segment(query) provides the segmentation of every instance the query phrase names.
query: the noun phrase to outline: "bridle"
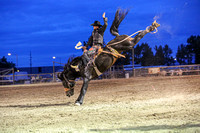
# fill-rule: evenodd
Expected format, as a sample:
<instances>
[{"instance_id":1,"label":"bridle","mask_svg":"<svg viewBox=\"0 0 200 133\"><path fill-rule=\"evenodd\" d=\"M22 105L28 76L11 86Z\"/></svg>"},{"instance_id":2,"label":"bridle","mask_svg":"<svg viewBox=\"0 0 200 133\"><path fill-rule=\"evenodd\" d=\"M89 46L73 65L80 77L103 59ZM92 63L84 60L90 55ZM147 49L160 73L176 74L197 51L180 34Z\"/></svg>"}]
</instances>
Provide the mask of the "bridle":
<instances>
[{"instance_id":1,"label":"bridle","mask_svg":"<svg viewBox=\"0 0 200 133\"><path fill-rule=\"evenodd\" d=\"M63 73L63 77L65 81L66 81L69 86L69 88L65 88L65 91L70 91L68 90L74 89L70 87L72 86L70 85L75 84L75 80L70 80L66 77L65 73Z\"/></svg>"}]
</instances>

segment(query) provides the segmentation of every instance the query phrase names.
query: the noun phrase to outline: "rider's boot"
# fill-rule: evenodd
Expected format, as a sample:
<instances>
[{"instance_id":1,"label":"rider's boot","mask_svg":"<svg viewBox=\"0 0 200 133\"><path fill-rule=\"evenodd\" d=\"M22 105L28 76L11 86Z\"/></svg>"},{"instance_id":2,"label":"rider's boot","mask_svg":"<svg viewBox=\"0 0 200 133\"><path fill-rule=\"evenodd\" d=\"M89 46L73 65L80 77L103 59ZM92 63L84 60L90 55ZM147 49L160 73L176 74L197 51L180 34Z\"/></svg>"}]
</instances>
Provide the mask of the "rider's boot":
<instances>
[{"instance_id":1,"label":"rider's boot","mask_svg":"<svg viewBox=\"0 0 200 133\"><path fill-rule=\"evenodd\" d=\"M93 65L92 64L93 60L90 60L87 64L85 68L84 69L84 73L86 77L86 78L91 79L92 71Z\"/></svg>"},{"instance_id":2,"label":"rider's boot","mask_svg":"<svg viewBox=\"0 0 200 133\"><path fill-rule=\"evenodd\" d=\"M84 66L86 66L90 60L90 59L87 54L88 53L84 53L82 57L83 62Z\"/></svg>"},{"instance_id":3,"label":"rider's boot","mask_svg":"<svg viewBox=\"0 0 200 133\"><path fill-rule=\"evenodd\" d=\"M93 63L95 59L95 57L97 54L96 49L95 52L90 53L89 57L90 55L90 59L87 55L86 57L87 61L88 61L86 66L84 70L84 71L86 78L91 79L92 74L92 70L94 66L93 67Z\"/></svg>"}]
</instances>

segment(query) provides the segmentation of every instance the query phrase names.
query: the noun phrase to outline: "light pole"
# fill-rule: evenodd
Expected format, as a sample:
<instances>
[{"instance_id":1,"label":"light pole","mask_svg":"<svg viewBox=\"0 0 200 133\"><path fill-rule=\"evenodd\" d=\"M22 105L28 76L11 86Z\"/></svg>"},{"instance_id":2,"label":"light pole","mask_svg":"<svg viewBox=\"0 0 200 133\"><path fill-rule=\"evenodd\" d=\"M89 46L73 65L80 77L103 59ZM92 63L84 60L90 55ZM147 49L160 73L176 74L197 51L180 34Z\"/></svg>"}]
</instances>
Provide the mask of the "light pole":
<instances>
[{"instance_id":1,"label":"light pole","mask_svg":"<svg viewBox=\"0 0 200 133\"><path fill-rule=\"evenodd\" d=\"M18 55L16 54L15 53L16 57L16 67L18 67ZM8 52L8 56L11 56L13 54L9 53Z\"/></svg>"},{"instance_id":2,"label":"light pole","mask_svg":"<svg viewBox=\"0 0 200 133\"><path fill-rule=\"evenodd\" d=\"M55 62L54 60L53 62L53 82L55 82L56 81L55 76ZM57 59L56 58L55 56L51 57L53 58L53 60Z\"/></svg>"}]
</instances>

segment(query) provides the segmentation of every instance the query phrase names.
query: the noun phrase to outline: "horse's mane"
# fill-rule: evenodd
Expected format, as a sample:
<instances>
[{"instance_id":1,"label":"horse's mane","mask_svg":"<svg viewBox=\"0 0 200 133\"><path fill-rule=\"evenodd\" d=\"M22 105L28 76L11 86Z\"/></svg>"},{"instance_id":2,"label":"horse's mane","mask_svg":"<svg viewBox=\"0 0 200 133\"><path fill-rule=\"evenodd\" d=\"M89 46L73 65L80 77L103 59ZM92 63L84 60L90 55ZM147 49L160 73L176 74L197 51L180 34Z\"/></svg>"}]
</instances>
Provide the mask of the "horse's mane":
<instances>
[{"instance_id":1,"label":"horse's mane","mask_svg":"<svg viewBox=\"0 0 200 133\"><path fill-rule=\"evenodd\" d=\"M123 20L127 14L129 10L125 10L119 9L116 11L115 17L112 24L110 29L110 33L115 36L119 36L118 29L118 28L120 24Z\"/></svg>"}]
</instances>

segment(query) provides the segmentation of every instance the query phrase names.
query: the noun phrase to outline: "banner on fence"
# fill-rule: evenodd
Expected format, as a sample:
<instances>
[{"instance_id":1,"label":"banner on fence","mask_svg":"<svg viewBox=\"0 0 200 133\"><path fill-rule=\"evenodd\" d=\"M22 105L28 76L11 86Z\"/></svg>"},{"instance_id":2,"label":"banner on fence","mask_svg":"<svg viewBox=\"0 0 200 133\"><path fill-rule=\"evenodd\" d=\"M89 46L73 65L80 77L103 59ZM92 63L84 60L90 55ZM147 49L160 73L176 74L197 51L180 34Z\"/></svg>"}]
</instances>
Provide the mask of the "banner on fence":
<instances>
[{"instance_id":1,"label":"banner on fence","mask_svg":"<svg viewBox=\"0 0 200 133\"><path fill-rule=\"evenodd\" d=\"M160 68L148 68L148 74L158 74L160 72Z\"/></svg>"}]
</instances>

